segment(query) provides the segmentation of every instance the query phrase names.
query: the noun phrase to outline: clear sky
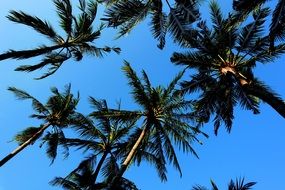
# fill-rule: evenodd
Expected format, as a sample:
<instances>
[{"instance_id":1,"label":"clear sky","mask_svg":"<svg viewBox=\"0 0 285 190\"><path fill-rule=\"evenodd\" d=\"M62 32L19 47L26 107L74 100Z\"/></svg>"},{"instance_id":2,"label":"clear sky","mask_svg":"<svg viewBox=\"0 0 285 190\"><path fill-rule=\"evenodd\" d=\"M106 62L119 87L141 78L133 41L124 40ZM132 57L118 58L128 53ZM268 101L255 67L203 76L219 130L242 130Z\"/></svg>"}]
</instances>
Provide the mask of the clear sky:
<instances>
[{"instance_id":1,"label":"clear sky","mask_svg":"<svg viewBox=\"0 0 285 190\"><path fill-rule=\"evenodd\" d=\"M147 72L153 84L167 84L181 68L172 65L169 60L171 53L180 50L168 39L166 47L162 52L156 46L156 42L152 37L146 21L140 25L127 36L115 41L115 30L104 31L99 44L113 46L119 46L123 49L120 55L113 54L107 55L102 59L91 57L86 57L80 62L67 61L57 73L45 79L38 81L32 78L42 75L43 71L38 71L31 74L22 73L13 71L17 65L36 63L35 59L24 61L7 60L0 63L0 106L0 154L1 158L18 146L15 142L9 142L16 133L29 126L38 126L39 122L28 117L32 112L30 101L17 101L13 95L5 89L11 85L27 91L44 103L50 94L49 88L55 86L62 90L65 84L71 83L73 92L80 91L81 100L77 111L88 114L91 110L87 102L87 97L91 95L96 98L106 98L111 105L115 105L117 101L121 100L123 108L134 108L130 94L130 89L127 85L127 81L121 70L124 59L130 62L138 74L143 69ZM179 154L179 158L183 171L182 179L172 167L168 167L168 179L167 183L161 183L154 169L145 164L138 167L133 166L126 173L126 177L134 181L141 190L190 190L193 185L198 184L210 186L210 179L214 180L222 189L226 189L226 185L231 178L245 177L247 181L254 181L258 182L254 189L260 190L277 189L285 189L285 154L284 150L285 140L285 120L267 105L261 104L261 114L255 115L248 111L236 109L234 125L231 134L226 133L222 127L218 136L214 136L212 123L205 126L205 131L210 134L210 139L203 139L204 145L194 145L200 157L199 161L191 155ZM39 142L27 148L0 169L0 190L40 190L59 189L49 185L48 182L56 176L64 176L77 166L82 156L79 152L71 152L69 158L65 160L59 155L54 164L50 166L50 160L46 157L44 148L39 148ZM12 23L5 18L9 10L21 10L48 20L52 23L57 24L55 9L51 1L23 0L0 1L0 37L1 41L0 52L10 49L17 49L32 48L46 42L44 38L32 30L24 26ZM257 75L283 97L285 97L284 72L284 56L274 63L266 65L258 65L255 71ZM231 1L219 0L223 10L227 11L231 6ZM202 9L202 14L207 15L208 4L205 0ZM99 27L99 19L97 23Z\"/></svg>"}]
</instances>

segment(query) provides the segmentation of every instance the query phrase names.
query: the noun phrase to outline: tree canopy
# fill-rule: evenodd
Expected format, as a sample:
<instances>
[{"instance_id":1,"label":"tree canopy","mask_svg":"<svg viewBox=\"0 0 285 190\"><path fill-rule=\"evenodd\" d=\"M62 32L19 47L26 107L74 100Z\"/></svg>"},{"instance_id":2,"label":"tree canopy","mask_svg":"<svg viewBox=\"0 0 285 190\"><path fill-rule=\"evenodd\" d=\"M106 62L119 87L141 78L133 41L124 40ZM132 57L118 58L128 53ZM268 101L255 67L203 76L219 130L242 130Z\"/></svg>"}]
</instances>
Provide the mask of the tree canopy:
<instances>
[{"instance_id":1,"label":"tree canopy","mask_svg":"<svg viewBox=\"0 0 285 190\"><path fill-rule=\"evenodd\" d=\"M231 1L169 0L55 0L44 2L45 8L33 0L29 0L32 6L27 7L21 2L14 6L8 2L9 6L3 8L5 15L0 14L5 25L0 31L3 41L0 57L3 81L1 88L3 93L2 125L7 127L3 128L0 175L3 180L0 184L5 189L45 189L49 188L87 190L187 189L200 190L208 189L202 185L210 180L212 189L218 190L226 177L241 177L229 182L227 189L251 189L257 187L280 189L283 184L278 183L282 178L282 163L285 159L285 154L280 150L284 144L283 138L285 113L284 88L281 84L283 75L285 50L285 0L258 0L254 1L236 0ZM11 94L15 95L17 99L31 101L31 107L24 103L16 103ZM12 171L26 171L17 173L11 176ZM52 94L47 96L49 87ZM210 179L218 179L216 183ZM14 184L12 180L19 182Z\"/></svg>"}]
</instances>

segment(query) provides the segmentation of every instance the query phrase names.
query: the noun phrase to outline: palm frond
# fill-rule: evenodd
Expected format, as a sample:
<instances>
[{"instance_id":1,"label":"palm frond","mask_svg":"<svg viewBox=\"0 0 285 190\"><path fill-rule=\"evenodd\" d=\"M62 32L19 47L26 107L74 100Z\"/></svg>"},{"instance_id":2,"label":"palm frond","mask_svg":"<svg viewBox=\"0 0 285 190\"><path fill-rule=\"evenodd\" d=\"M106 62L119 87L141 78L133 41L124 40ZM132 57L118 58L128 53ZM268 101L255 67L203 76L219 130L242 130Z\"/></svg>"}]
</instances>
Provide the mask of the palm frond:
<instances>
[{"instance_id":1,"label":"palm frond","mask_svg":"<svg viewBox=\"0 0 285 190\"><path fill-rule=\"evenodd\" d=\"M174 40L174 42L175 42L182 46L189 46L189 41L190 41L197 35L197 31L193 29L189 23L181 16L181 11L178 9L171 9L169 14L168 17L168 29Z\"/></svg>"},{"instance_id":2,"label":"palm frond","mask_svg":"<svg viewBox=\"0 0 285 190\"><path fill-rule=\"evenodd\" d=\"M255 47L256 41L261 38L261 34L263 31L264 27L263 25L265 21L265 18L269 15L270 11L269 8L266 8L262 9L257 9L257 10L253 12L253 15L254 21L248 24L244 27L242 28L239 36L237 42L240 45L237 47L238 51L248 51L249 48L252 49L252 47Z\"/></svg>"},{"instance_id":3,"label":"palm frond","mask_svg":"<svg viewBox=\"0 0 285 190\"><path fill-rule=\"evenodd\" d=\"M59 145L62 145L64 157L68 157L69 153L69 149L68 148L65 144L65 137L63 132L61 131L58 131L54 132L47 132L47 134L43 137L43 141L42 145L45 144L46 144L47 148L46 147L46 152L47 156L51 159L51 164L52 164L57 156L58 148Z\"/></svg>"},{"instance_id":4,"label":"palm frond","mask_svg":"<svg viewBox=\"0 0 285 190\"><path fill-rule=\"evenodd\" d=\"M123 68L122 69L125 73L129 82L128 82L129 84L132 88L132 93L135 100L137 102L142 106L146 108L148 107L148 104L150 101L144 89L144 87L140 80L137 76L135 72L131 67L129 63L126 61L123 63L125 64Z\"/></svg>"},{"instance_id":5,"label":"palm frond","mask_svg":"<svg viewBox=\"0 0 285 190\"><path fill-rule=\"evenodd\" d=\"M53 0L54 3L56 7L58 15L60 19L60 24L61 26L68 35L70 35L72 32L72 20L73 22L72 8L71 4L69 0Z\"/></svg>"},{"instance_id":6,"label":"palm frond","mask_svg":"<svg viewBox=\"0 0 285 190\"><path fill-rule=\"evenodd\" d=\"M39 18L38 17L29 15L21 11L17 12L18 11L10 11L9 15L7 17L9 20L14 22L26 25L31 27L38 32L48 37L52 40L55 41L59 40L59 37L51 25L46 21L44 21Z\"/></svg>"},{"instance_id":7,"label":"palm frond","mask_svg":"<svg viewBox=\"0 0 285 190\"><path fill-rule=\"evenodd\" d=\"M159 43L157 46L158 48L163 49L165 45L165 38L167 30L167 16L162 10L162 2L160 1L154 1L153 3L155 7L154 10L153 14L152 12L151 23L151 30L154 37L156 39L160 42Z\"/></svg>"},{"instance_id":8,"label":"palm frond","mask_svg":"<svg viewBox=\"0 0 285 190\"><path fill-rule=\"evenodd\" d=\"M63 47L62 45L46 46L43 45L39 47L32 50L24 50L20 51L10 50L4 53L0 54L0 60L11 59L27 59L33 57L40 56L38 55L46 54L52 52L52 51Z\"/></svg>"},{"instance_id":9,"label":"palm frond","mask_svg":"<svg viewBox=\"0 0 285 190\"><path fill-rule=\"evenodd\" d=\"M270 27L270 33L269 33L271 44L271 48L273 48L275 40L275 39L280 40L280 41L285 39L285 31L284 27L285 21L285 0L279 0L275 8L273 13L271 22Z\"/></svg>"},{"instance_id":10,"label":"palm frond","mask_svg":"<svg viewBox=\"0 0 285 190\"><path fill-rule=\"evenodd\" d=\"M28 140L36 134L40 129L40 127L29 127L27 128L15 135L13 139L20 145L22 144ZM39 137L40 139L40 137L42 134L38 136L36 140L35 138L36 141ZM33 145L33 142L32 143Z\"/></svg>"},{"instance_id":11,"label":"palm frond","mask_svg":"<svg viewBox=\"0 0 285 190\"><path fill-rule=\"evenodd\" d=\"M34 108L37 112L47 114L49 113L48 109L38 100L25 91L23 90L18 89L14 87L9 87L8 90L14 93L14 94L18 99L23 100L29 99L33 101L32 102L33 110Z\"/></svg>"},{"instance_id":12,"label":"palm frond","mask_svg":"<svg viewBox=\"0 0 285 190\"><path fill-rule=\"evenodd\" d=\"M49 183L50 185L55 186L59 186L65 188L63 189L72 190L81 190L80 186L71 180L70 180L66 178L61 177L57 177L55 178L51 181Z\"/></svg>"},{"instance_id":13,"label":"palm frond","mask_svg":"<svg viewBox=\"0 0 285 190\"><path fill-rule=\"evenodd\" d=\"M105 18L102 18L102 20L107 21L109 26L114 27L118 27L118 26L127 22L131 19L137 17L138 14L139 16L141 12L139 12L145 8L145 6L141 1L137 0L131 0L129 1L119 1L116 3L107 8L107 9L105 12Z\"/></svg>"}]
</instances>

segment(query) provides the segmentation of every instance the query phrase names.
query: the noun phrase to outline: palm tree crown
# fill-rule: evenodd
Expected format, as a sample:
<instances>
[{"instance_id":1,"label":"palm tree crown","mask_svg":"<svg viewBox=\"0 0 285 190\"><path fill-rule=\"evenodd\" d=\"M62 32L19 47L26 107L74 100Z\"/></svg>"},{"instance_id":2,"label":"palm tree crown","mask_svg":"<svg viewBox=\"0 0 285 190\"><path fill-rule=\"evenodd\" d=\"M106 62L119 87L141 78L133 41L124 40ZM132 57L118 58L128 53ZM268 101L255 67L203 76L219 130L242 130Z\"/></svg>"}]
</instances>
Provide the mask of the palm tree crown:
<instances>
[{"instance_id":1,"label":"palm tree crown","mask_svg":"<svg viewBox=\"0 0 285 190\"><path fill-rule=\"evenodd\" d=\"M100 186L103 186L103 183L98 183L97 179L98 179L100 172L102 177L104 177L104 182L105 184L117 174L118 168L117 162L120 158L119 156L122 152L126 152L127 138L131 130L134 126L134 122L123 122L123 123L118 120L113 120L109 118L102 115L101 116L97 115L96 117L91 116L94 122L87 117L85 122L82 121L83 125L78 125L72 126L80 136L80 138L64 138L63 145L69 147L76 147L79 149L84 149L90 153L87 159L83 160L79 165L72 173L77 172L88 165L93 166L94 170L92 179L92 183L87 184L92 185L88 187L89 189L92 186L100 184ZM97 112L108 112L109 109L105 100L100 101L90 96L90 102ZM100 157L99 162L95 162L99 156ZM95 167L92 163L97 163Z\"/></svg>"},{"instance_id":2,"label":"palm tree crown","mask_svg":"<svg viewBox=\"0 0 285 190\"><path fill-rule=\"evenodd\" d=\"M212 20L213 24L212 28L207 27L206 22L202 21L198 23L197 38L189 43L193 49L187 53L174 53L171 59L176 65L184 65L191 69L195 69L198 73L191 75L191 81L185 81L181 83L181 93L189 93L197 91L201 92L195 104L195 108L199 117L204 117L204 121L208 121L211 115L215 115L214 120L215 133L217 133L219 127L222 121L230 132L232 125L232 121L234 117L233 111L236 104L239 103L243 107L247 109L252 110L255 114L259 113L259 99L263 100L277 111L281 115L285 118L285 105L282 99L277 96L270 88L254 76L253 69L257 63L269 63L285 52L285 44L278 44L274 51L270 51L270 40L268 36L263 36L262 34L265 20L270 12L268 8L259 8L252 12L252 21L245 24L237 19L235 13L229 14L228 18L224 18L217 4L213 1L210 5Z\"/></svg>"},{"instance_id":3,"label":"palm tree crown","mask_svg":"<svg viewBox=\"0 0 285 190\"><path fill-rule=\"evenodd\" d=\"M73 58L77 61L81 60L84 54L90 54L98 57L102 57L104 53L110 52L112 50L119 54L120 49L116 47L111 48L107 46L100 48L95 45L93 41L99 38L103 25L96 30L93 29L93 25L97 12L97 4L93 1L86 2L85 0L80 0L79 8L81 12L77 17L73 15L71 4L69 0L53 0L60 20L60 26L64 31L66 35L65 37L59 35L49 23L40 19L39 17L29 15L21 11L11 11L7 18L11 21L29 26L39 33L47 37L54 44L50 46L46 45L40 46L32 50L21 50L23 51L10 50L0 55L0 60L3 60L11 58L16 59L26 59L42 55L44 55L40 63L33 65L24 65L15 69L18 71L24 71L29 72L49 66L48 71L37 79L42 79L56 72L63 63L68 59Z\"/></svg>"},{"instance_id":4,"label":"palm tree crown","mask_svg":"<svg viewBox=\"0 0 285 190\"><path fill-rule=\"evenodd\" d=\"M32 144L42 136L43 143L47 142L47 155L51 158L53 162L57 155L57 148L60 141L64 139L64 134L62 130L70 125L74 125L80 123L83 116L80 113L76 112L76 107L79 101L79 93L76 98L71 92L71 85L67 85L65 91L61 94L56 87L51 89L53 94L48 100L46 104L43 104L35 98L26 92L18 89L14 87L10 87L9 90L11 91L20 99L26 100L27 99L32 100L32 107L37 113L31 115L32 118L36 118L45 121L40 127L29 127L19 133L15 136L15 140L19 143L19 147L0 161L0 167L22 150L29 145ZM44 131L51 126L53 131L47 133L43 136ZM69 154L66 150L66 156Z\"/></svg>"},{"instance_id":5,"label":"palm tree crown","mask_svg":"<svg viewBox=\"0 0 285 190\"><path fill-rule=\"evenodd\" d=\"M97 116L102 114L109 117L124 120L132 119L141 121L141 128L136 129L134 133L130 137L128 141L128 153L122 155L125 159L121 166L118 176L121 177L132 161L139 164L142 160L146 160L155 165L161 180L166 180L166 166L168 160L181 174L181 170L173 143L186 152L191 152L197 156L191 145L191 141L196 140L196 134L200 132L198 128L190 126L188 122L192 121L193 117L186 113L191 108L192 102L184 100L179 94L174 93L176 84L183 74L181 73L173 80L167 88L161 86L155 87L157 88L152 87L147 75L143 70L142 75L142 82L138 77L127 61L123 69L129 81L129 84L132 89L132 94L135 101L141 108L141 110L132 111L122 110L110 110L104 113L93 112L91 116Z\"/></svg>"}]
</instances>

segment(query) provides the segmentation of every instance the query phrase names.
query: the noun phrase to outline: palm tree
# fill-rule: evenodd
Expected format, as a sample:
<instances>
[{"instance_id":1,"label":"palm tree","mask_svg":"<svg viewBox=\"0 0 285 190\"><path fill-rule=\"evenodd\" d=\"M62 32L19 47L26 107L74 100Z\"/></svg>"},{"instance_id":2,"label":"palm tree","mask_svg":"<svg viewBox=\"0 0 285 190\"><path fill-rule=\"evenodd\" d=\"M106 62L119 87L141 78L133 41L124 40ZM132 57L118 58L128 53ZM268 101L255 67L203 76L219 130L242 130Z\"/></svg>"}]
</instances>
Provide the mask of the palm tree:
<instances>
[{"instance_id":1,"label":"palm tree","mask_svg":"<svg viewBox=\"0 0 285 190\"><path fill-rule=\"evenodd\" d=\"M276 41L284 41L285 35L285 0L278 0L273 12L269 30L270 48L272 50L274 50L274 48ZM238 16L239 15L245 15L250 12L251 12L259 6L261 6L265 4L268 0L254 0L250 1L244 0L234 0L233 5L234 10L237 11Z\"/></svg>"},{"instance_id":2,"label":"palm tree","mask_svg":"<svg viewBox=\"0 0 285 190\"><path fill-rule=\"evenodd\" d=\"M248 190L252 189L252 185L253 187L256 183L257 182L252 182L244 183L244 179L243 178L238 180L235 181L235 183L232 179L228 185L228 190ZM197 185L193 187L192 190L209 190L206 187L198 185ZM219 189L215 183L211 180L212 190L219 190Z\"/></svg>"},{"instance_id":3,"label":"palm tree","mask_svg":"<svg viewBox=\"0 0 285 190\"><path fill-rule=\"evenodd\" d=\"M44 136L43 138L44 142L47 142L47 155L51 158L53 162L57 154L57 148L58 144L61 144L64 139L64 134L62 130L70 125L76 124L81 122L82 115L75 111L77 105L79 100L79 93L76 98L71 92L71 85L67 85L64 92L60 93L57 88L51 88L53 95L50 97L45 105L32 96L26 92L18 89L14 87L10 87L8 90L12 91L18 98L24 100L28 99L32 101L32 106L36 113L31 115L32 118L36 118L44 121L44 124L40 125L40 127L31 127L27 128L16 135L14 139L19 143L19 146L12 152L5 157L0 161L0 166L2 166L8 161L29 145L31 145L42 136ZM44 135L44 133L50 127L52 128L52 132L48 132ZM65 151L66 155L69 153Z\"/></svg>"},{"instance_id":4,"label":"palm tree","mask_svg":"<svg viewBox=\"0 0 285 190\"><path fill-rule=\"evenodd\" d=\"M280 44L276 46L274 51L270 51L270 38L262 35L265 20L271 11L267 8L259 8L252 12L252 21L245 24L234 18L233 14L229 14L229 18L224 18L216 2L212 1L210 5L212 21L213 23L212 28L208 28L205 21L198 23L198 36L196 40L191 42L192 49L186 53L174 53L171 59L174 64L187 66L188 69L193 69L198 72L191 74L191 79L181 83L180 93L184 93L201 92L198 97L195 104L196 113L201 117L204 117L203 122L207 122L212 114L214 117L214 126L216 135L222 121L230 132L232 125L232 121L234 117L233 111L238 102L244 109L252 110L254 114L259 113L259 98L269 105L285 118L285 105L282 99L265 84L253 75L253 69L258 62L263 64L271 62L285 52L285 44Z\"/></svg>"},{"instance_id":5,"label":"palm tree","mask_svg":"<svg viewBox=\"0 0 285 190\"><path fill-rule=\"evenodd\" d=\"M93 166L94 170L92 173L92 178L90 177L92 183L88 183L85 185L92 185L87 187L91 189L93 185L98 183L97 181L100 172L108 182L117 170L117 163L119 153L126 149L126 144L128 144L127 137L134 126L134 121L123 123L117 120L112 120L107 117L103 116L97 116L93 117L95 124L91 119L87 118L83 125L74 125L73 127L80 136L80 138L65 138L61 141L65 147L75 147L78 149L83 149L91 154L86 158L88 159L83 160L75 170L71 172L71 174L80 171L88 166ZM100 101L90 96L90 102L97 112L108 112L109 110L107 103L105 100ZM96 159L100 156L100 159L95 168L94 163L96 163Z\"/></svg>"},{"instance_id":6,"label":"palm tree","mask_svg":"<svg viewBox=\"0 0 285 190\"><path fill-rule=\"evenodd\" d=\"M163 3L162 0L126 0L100 0L107 4L107 8L105 12L105 18L101 19L107 21L109 27L119 27L119 32L118 38L130 32L137 24L141 22L150 14L151 20L150 24L152 33L155 39L159 40L158 46L161 50L165 44L165 37L168 30L171 33L175 41L183 45L185 38L191 38L191 24L199 19L199 12L198 8L199 0L176 0L173 2L166 0L166 3ZM169 10L168 14L165 10Z\"/></svg>"},{"instance_id":7,"label":"palm tree","mask_svg":"<svg viewBox=\"0 0 285 190\"><path fill-rule=\"evenodd\" d=\"M128 62L125 62L123 69L129 81L129 84L132 89L132 94L135 101L142 109L134 111L120 110L110 110L104 113L100 112L95 112L91 113L91 116L105 115L112 118L116 118L124 120L131 118L134 120L140 120L142 122L141 127L136 130L130 137L128 148L128 153L123 155L124 160L118 173L110 185L111 189L118 179L122 177L127 168L132 162L136 162L140 163L142 159L146 160L155 165L159 175L162 181L167 180L166 171L166 165L168 160L182 175L182 173L173 143L185 152L190 152L198 157L191 145L192 140L197 140L196 135L200 130L196 127L190 126L188 122L193 121L193 117L186 113L191 107L191 101L185 101L181 95L173 93L176 85L176 84L183 74L181 73L173 80L167 88L163 88L162 86L152 87L147 75L143 70L142 73L142 83L141 81L133 70Z\"/></svg>"},{"instance_id":8,"label":"palm tree","mask_svg":"<svg viewBox=\"0 0 285 190\"><path fill-rule=\"evenodd\" d=\"M90 54L98 57L102 57L104 53L108 53L112 50L119 54L120 49L116 47L111 48L107 46L100 48L95 45L93 41L99 38L104 25L102 25L96 30L93 29L93 23L96 17L97 9L97 4L93 1L86 2L85 0L80 0L79 10L81 11L77 18L73 13L71 4L69 0L53 0L60 20L60 26L64 31L66 35L65 37L58 34L50 24L46 21L42 20L36 16L32 16L21 11L11 11L7 18L12 21L18 23L23 24L32 28L39 33L47 37L53 44L51 45L42 45L34 49L17 51L15 50L10 50L4 53L0 54L0 60L11 59L26 59L43 55L43 57L39 64L31 65L24 65L15 69L18 71L24 71L29 72L37 70L47 66L49 67L47 72L37 79L42 79L56 72L64 62L73 57L77 62L82 59L84 54Z\"/></svg>"}]
</instances>

